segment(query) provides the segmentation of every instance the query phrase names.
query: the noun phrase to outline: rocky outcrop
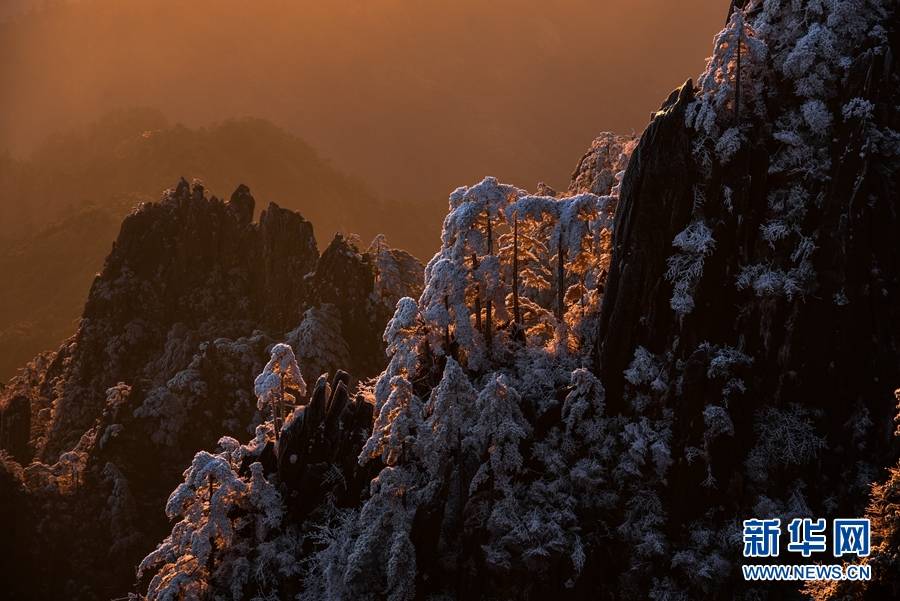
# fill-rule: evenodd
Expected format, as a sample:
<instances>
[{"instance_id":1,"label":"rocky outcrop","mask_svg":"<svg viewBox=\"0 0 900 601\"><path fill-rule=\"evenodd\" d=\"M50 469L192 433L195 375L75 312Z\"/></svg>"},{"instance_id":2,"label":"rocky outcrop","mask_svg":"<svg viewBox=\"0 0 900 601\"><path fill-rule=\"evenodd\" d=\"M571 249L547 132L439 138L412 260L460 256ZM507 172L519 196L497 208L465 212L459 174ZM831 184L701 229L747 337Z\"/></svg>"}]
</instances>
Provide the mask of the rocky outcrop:
<instances>
[{"instance_id":1,"label":"rocky outcrop","mask_svg":"<svg viewBox=\"0 0 900 601\"><path fill-rule=\"evenodd\" d=\"M264 364L268 349L319 307L328 315L329 336L355 342L349 364L331 365L331 355L320 356L316 364L329 371L345 366L360 377L374 375L385 360L381 335L390 310L372 294L376 279L373 257L338 236L320 259L311 224L300 215L270 203L253 224L254 200L248 189L241 185L227 202L208 196L201 185L182 181L159 202L141 205L126 220L101 273L94 280L77 333L56 352L41 354L0 392L1 495L10 504L9 515L41 516L29 522L30 534L8 569L30 574L34 588L23 598L108 598L131 588L135 566L170 527L161 509L189 459L199 449L212 447L222 434L245 440L262 419L251 387ZM306 354L315 354L317 329L305 337ZM338 388L345 394L351 382L344 376Z\"/></svg>"},{"instance_id":2,"label":"rocky outcrop","mask_svg":"<svg viewBox=\"0 0 900 601\"><path fill-rule=\"evenodd\" d=\"M374 472L372 468L364 469L357 462L359 452L372 430L372 406L361 397L351 398L349 390L350 375L339 370L329 383L326 377L319 378L311 395L309 403L296 409L286 421L276 447L278 475L286 490L285 500L293 515L293 519L299 523L311 512L322 504L327 495L334 507L356 507Z\"/></svg>"},{"instance_id":3,"label":"rocky outcrop","mask_svg":"<svg viewBox=\"0 0 900 601\"><path fill-rule=\"evenodd\" d=\"M652 409L672 422L671 454L674 462L661 493L670 549L698 553L684 533L684 524L711 526L762 514L828 517L863 514L870 483L897 459L898 446L891 436L892 392L900 380L900 255L895 242L900 234L895 191L900 184L900 118L890 108L899 91L895 69L896 31L882 38L848 35L849 15L827 21L847 57L839 89L820 91L802 86L805 73L790 70L803 48L784 24L796 17L789 9L748 2L745 31L744 103L738 106L726 90L714 101L708 89L689 82L671 94L642 136L625 174L615 225L613 259L602 306L595 369L602 376L609 410L632 415L639 398L636 372L650 357L658 376L651 386ZM758 72L747 66L757 31L765 32L770 55ZM724 599L750 588L737 575L723 588L704 591ZM667 590L708 585L685 575L671 575ZM699 123L699 113L723 99L714 126ZM812 51L803 58L829 74L821 58ZM768 91L753 101L754 85Z\"/></svg>"},{"instance_id":4,"label":"rocky outcrop","mask_svg":"<svg viewBox=\"0 0 900 601\"><path fill-rule=\"evenodd\" d=\"M600 365L609 374L622 374L630 361L634 347L644 341L636 337L667 331L674 319L669 303L664 277L667 257L671 254L671 240L684 227L691 210L693 179L691 173L691 136L684 126L684 110L693 99L693 84L689 79L680 89L673 93L643 134L625 174L614 229L613 263L607 280L599 329L602 334L599 344ZM622 380L612 376L608 385L611 399L621 398Z\"/></svg>"}]
</instances>

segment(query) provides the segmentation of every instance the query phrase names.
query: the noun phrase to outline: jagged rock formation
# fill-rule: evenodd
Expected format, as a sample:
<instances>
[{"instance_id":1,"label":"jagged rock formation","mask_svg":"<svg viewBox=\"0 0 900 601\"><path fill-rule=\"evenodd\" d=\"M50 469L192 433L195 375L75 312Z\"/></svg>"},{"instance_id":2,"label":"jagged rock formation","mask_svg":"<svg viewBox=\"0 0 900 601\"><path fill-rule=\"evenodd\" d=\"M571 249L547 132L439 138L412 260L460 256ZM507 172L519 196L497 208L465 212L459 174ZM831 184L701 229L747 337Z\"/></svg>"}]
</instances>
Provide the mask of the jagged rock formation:
<instances>
[{"instance_id":1,"label":"jagged rock formation","mask_svg":"<svg viewBox=\"0 0 900 601\"><path fill-rule=\"evenodd\" d=\"M199 448L212 445L223 433L244 439L261 419L250 385L264 363L267 348L304 320L310 330L303 353L331 372L344 365L360 376L373 375L385 360L381 333L390 311L376 299L376 290L386 299L416 292L416 286L401 290L381 289L374 258L338 236L320 258L310 223L298 214L271 203L253 224L254 198L240 185L228 202L206 196L203 186L182 181L158 203L143 204L127 218L102 271L94 281L77 333L56 352L42 354L0 392L0 443L5 452L3 496L9 500L9 514L34 527L24 545L8 556L22 559L4 566L4 581L14 570L31 574L34 581L21 591L22 598L111 596L130 588L136 563L168 527L160 509L188 458ZM335 346L351 349L340 366L326 350ZM387 257L403 257L398 251L385 251ZM327 332L325 348L318 345Z\"/></svg>"},{"instance_id":2,"label":"jagged rock formation","mask_svg":"<svg viewBox=\"0 0 900 601\"><path fill-rule=\"evenodd\" d=\"M666 330L675 319L664 287L666 260L671 253L671 241L687 220L692 204L692 183L687 163L691 155L690 133L684 126L684 109L694 98L690 79L664 103L660 111L648 126L634 152L623 182L623 194L616 214L612 270L608 278L600 326L600 366L611 374L622 374L632 359L631 355L638 342L633 338L641 332L651 332L649 328L636 331L634 323L653 322L653 332ZM610 389L612 398L621 398L621 386ZM608 385L614 386L620 379L614 376Z\"/></svg>"},{"instance_id":3,"label":"jagged rock formation","mask_svg":"<svg viewBox=\"0 0 900 601\"><path fill-rule=\"evenodd\" d=\"M360 449L370 434L373 420L371 407L360 394L351 399L349 389L350 375L343 371L337 371L330 382L323 376L318 380L307 404L297 408L286 421L276 445L277 471L279 479L284 485L286 503L296 521L301 522L327 499L336 507L353 507L358 504L372 477L372 470L360 468L356 460Z\"/></svg>"}]
</instances>

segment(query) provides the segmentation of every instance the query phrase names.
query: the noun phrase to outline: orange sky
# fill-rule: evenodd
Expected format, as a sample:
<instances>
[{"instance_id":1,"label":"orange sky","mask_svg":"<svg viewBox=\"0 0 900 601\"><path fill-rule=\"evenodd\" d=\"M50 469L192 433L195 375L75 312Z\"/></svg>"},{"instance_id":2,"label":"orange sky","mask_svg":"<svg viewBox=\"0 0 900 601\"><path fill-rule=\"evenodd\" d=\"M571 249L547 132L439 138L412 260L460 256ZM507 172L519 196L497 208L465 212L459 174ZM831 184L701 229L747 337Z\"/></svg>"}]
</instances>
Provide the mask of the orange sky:
<instances>
[{"instance_id":1,"label":"orange sky","mask_svg":"<svg viewBox=\"0 0 900 601\"><path fill-rule=\"evenodd\" d=\"M572 169L596 132L640 130L671 89L700 71L711 48L711 38L724 22L727 0L555 0L459 0L443 2L412 0L346 0L339 2L272 0L86 0L0 27L0 148L22 155L52 131L79 126L112 108L138 106L158 107L172 120L198 125L234 116L266 117L300 135L343 170L359 176L382 195L444 202L450 189L491 174L530 189L539 178L563 188Z\"/></svg>"}]
</instances>

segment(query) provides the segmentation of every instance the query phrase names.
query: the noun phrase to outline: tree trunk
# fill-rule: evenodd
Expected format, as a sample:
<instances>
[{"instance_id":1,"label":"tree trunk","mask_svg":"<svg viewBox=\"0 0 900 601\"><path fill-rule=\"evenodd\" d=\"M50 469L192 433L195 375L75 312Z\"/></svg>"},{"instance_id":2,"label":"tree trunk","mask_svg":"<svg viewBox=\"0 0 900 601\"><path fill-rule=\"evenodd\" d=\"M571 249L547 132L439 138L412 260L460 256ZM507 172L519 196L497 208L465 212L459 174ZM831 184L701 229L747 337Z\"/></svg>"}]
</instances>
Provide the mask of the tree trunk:
<instances>
[{"instance_id":1,"label":"tree trunk","mask_svg":"<svg viewBox=\"0 0 900 601\"><path fill-rule=\"evenodd\" d=\"M475 287L475 308L474 310L476 318L476 329L480 332L482 328L481 301L480 287L476 282ZM473 276L477 272L479 265L477 254L473 252L472 257L472 266Z\"/></svg>"},{"instance_id":2,"label":"tree trunk","mask_svg":"<svg viewBox=\"0 0 900 601\"><path fill-rule=\"evenodd\" d=\"M558 246L557 285L557 303L556 316L558 321L562 321L563 317L565 313L564 309L565 289L565 250L563 244L563 235L562 228L560 228L558 240Z\"/></svg>"},{"instance_id":3,"label":"tree trunk","mask_svg":"<svg viewBox=\"0 0 900 601\"><path fill-rule=\"evenodd\" d=\"M450 352L450 334L449 323L445 326L444 339L446 352ZM444 295L444 302L445 308L449 314L449 300L448 295Z\"/></svg>"},{"instance_id":4,"label":"tree trunk","mask_svg":"<svg viewBox=\"0 0 900 601\"><path fill-rule=\"evenodd\" d=\"M206 569L211 576L214 568L216 545L214 536L210 536L209 540L210 544L210 552L207 561ZM212 502L214 490L214 483L212 474L208 474L209 501L208 514L208 520L212 513Z\"/></svg>"},{"instance_id":5,"label":"tree trunk","mask_svg":"<svg viewBox=\"0 0 900 601\"><path fill-rule=\"evenodd\" d=\"M280 391L278 407L279 407L279 425L283 427L285 414L284 415L285 395L284 374L282 373L280 377Z\"/></svg>"},{"instance_id":6,"label":"tree trunk","mask_svg":"<svg viewBox=\"0 0 900 601\"><path fill-rule=\"evenodd\" d=\"M488 358L491 356L492 346L492 302L490 296L487 296L486 301L485 330L485 338ZM488 211L487 228L488 254L493 255L492 225L490 214Z\"/></svg>"},{"instance_id":7,"label":"tree trunk","mask_svg":"<svg viewBox=\"0 0 900 601\"><path fill-rule=\"evenodd\" d=\"M738 125L740 122L740 112L741 90L741 60L742 44L743 26L742 24L737 33L737 48L736 65L735 88L735 120Z\"/></svg>"},{"instance_id":8,"label":"tree trunk","mask_svg":"<svg viewBox=\"0 0 900 601\"><path fill-rule=\"evenodd\" d=\"M521 326L521 319L519 301L519 275L518 244L518 216L514 217L514 225L513 240L514 244L513 255L513 306L514 322L517 328Z\"/></svg>"}]
</instances>

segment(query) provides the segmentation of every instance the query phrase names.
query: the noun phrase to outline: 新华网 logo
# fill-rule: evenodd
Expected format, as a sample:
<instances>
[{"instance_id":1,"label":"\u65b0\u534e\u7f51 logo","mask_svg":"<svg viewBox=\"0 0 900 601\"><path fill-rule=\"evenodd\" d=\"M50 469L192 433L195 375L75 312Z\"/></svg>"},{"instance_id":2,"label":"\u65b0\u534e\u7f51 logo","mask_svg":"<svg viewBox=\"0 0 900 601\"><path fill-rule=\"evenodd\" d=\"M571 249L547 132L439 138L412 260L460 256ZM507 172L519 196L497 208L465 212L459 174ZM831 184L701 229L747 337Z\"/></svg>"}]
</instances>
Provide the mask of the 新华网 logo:
<instances>
[{"instance_id":1,"label":"\u65b0\u534e\u7f51 logo","mask_svg":"<svg viewBox=\"0 0 900 601\"><path fill-rule=\"evenodd\" d=\"M870 520L865 518L851 519L834 519L832 523L830 542L828 525L826 519L794 518L787 525L787 544L785 548L788 553L798 554L806 559L831 551L831 555L836 558L867 558L871 551L871 531ZM871 580L871 566L864 562L855 564L774 564L742 565L745 580ZM779 518L764 519L749 519L743 521L743 557L748 558L778 558L781 551L782 522Z\"/></svg>"}]
</instances>

